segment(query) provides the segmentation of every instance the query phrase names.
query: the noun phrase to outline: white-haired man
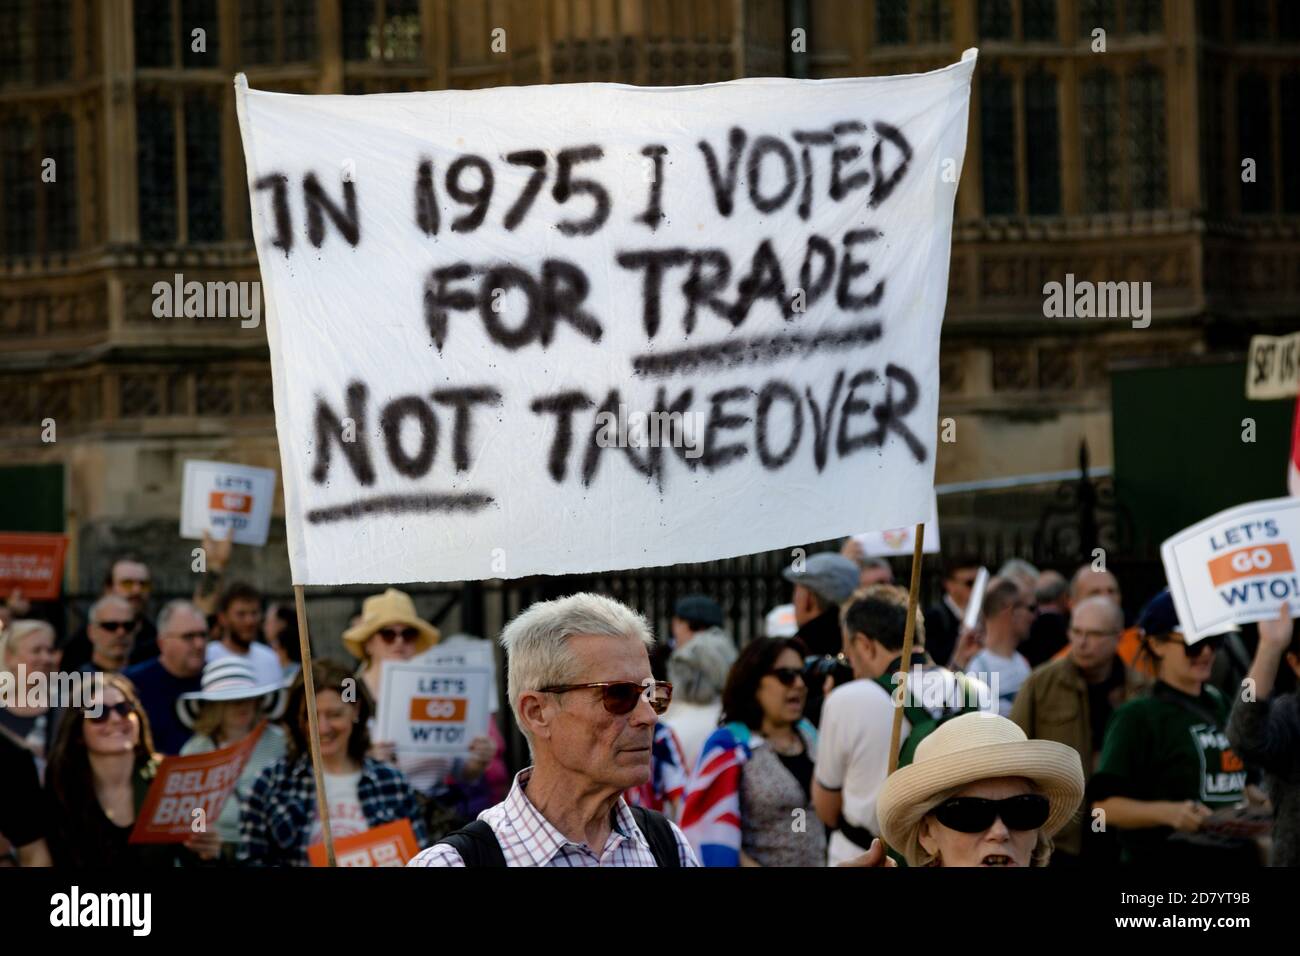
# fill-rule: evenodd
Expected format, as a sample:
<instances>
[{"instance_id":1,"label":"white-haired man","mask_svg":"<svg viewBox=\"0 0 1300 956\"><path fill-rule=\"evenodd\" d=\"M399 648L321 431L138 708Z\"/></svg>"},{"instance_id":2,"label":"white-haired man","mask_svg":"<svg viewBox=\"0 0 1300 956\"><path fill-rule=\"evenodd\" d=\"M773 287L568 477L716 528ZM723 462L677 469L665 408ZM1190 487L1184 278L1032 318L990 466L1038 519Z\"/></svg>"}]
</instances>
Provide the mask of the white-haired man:
<instances>
[{"instance_id":1,"label":"white-haired man","mask_svg":"<svg viewBox=\"0 0 1300 956\"><path fill-rule=\"evenodd\" d=\"M643 616L609 598L586 593L532 605L505 627L500 639L508 658L507 693L516 721L529 743L534 765L519 772L505 801L481 813L477 820L415 856L409 866L695 866L699 865L682 831L661 815L644 808L630 808L621 794L650 780L654 727L671 698L671 685L653 680L648 654L653 641Z\"/></svg>"}]
</instances>

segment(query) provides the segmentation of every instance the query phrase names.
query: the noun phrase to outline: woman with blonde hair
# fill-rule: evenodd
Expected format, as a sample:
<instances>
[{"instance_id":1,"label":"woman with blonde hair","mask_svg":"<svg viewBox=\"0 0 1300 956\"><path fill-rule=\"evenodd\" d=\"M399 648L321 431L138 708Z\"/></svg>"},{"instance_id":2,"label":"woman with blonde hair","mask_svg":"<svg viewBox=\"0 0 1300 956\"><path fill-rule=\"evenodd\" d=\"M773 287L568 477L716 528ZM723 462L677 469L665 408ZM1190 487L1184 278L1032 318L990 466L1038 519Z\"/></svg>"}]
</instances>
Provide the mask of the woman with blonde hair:
<instances>
[{"instance_id":1,"label":"woman with blonde hair","mask_svg":"<svg viewBox=\"0 0 1300 956\"><path fill-rule=\"evenodd\" d=\"M917 746L913 762L890 775L880 793L877 810L882 834L890 847L902 854L909 866L1046 866L1052 851L1051 839L1076 813L1084 792L1084 775L1078 752L1066 745L1046 740L1029 740L1017 724L993 713L968 713L943 723Z\"/></svg>"},{"instance_id":2,"label":"woman with blonde hair","mask_svg":"<svg viewBox=\"0 0 1300 956\"><path fill-rule=\"evenodd\" d=\"M366 598L359 620L342 635L345 648L361 661L358 673L369 691L378 715L383 689L383 667L389 663L409 661L438 644L442 638L439 630L419 616L410 595L390 587L384 593ZM423 797L445 807L462 801L453 798L452 789L478 784L501 745L488 734L469 741L467 758L411 755L397 752L394 742L377 738L379 730L376 718L371 721L371 757L395 765L405 774L413 789ZM460 824L449 821L439 824L430 813L430 821L435 831L446 828L455 829Z\"/></svg>"},{"instance_id":3,"label":"woman with blonde hair","mask_svg":"<svg viewBox=\"0 0 1300 956\"><path fill-rule=\"evenodd\" d=\"M55 631L46 621L19 618L0 631L0 671L12 675L14 689L33 686L32 677L39 674L48 680L55 667ZM39 777L43 779L47 758L55 738L60 711L52 700L37 700L26 706L6 706L0 702L0 733L30 753L35 761Z\"/></svg>"},{"instance_id":4,"label":"woman with blonde hair","mask_svg":"<svg viewBox=\"0 0 1300 956\"><path fill-rule=\"evenodd\" d=\"M259 685L251 664L239 658L227 657L208 662L203 669L201 690L181 695L177 703L177 713L182 723L195 733L180 750L182 756L207 752L231 746L247 738L263 720L268 721L242 771L234 791L224 804L210 831L211 836L203 854L204 859L234 863L240 836L240 811L261 772L285 755L286 734L275 722L283 715L287 701L287 690L282 683Z\"/></svg>"}]
</instances>

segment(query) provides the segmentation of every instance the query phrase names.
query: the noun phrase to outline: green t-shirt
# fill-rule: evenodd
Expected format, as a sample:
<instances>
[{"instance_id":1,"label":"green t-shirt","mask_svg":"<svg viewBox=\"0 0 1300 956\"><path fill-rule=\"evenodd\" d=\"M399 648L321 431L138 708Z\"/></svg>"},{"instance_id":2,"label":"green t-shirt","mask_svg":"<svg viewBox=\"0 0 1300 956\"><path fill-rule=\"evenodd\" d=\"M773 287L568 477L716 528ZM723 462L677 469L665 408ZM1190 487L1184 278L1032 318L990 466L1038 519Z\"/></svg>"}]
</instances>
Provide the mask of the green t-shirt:
<instances>
[{"instance_id":1,"label":"green t-shirt","mask_svg":"<svg viewBox=\"0 0 1300 956\"><path fill-rule=\"evenodd\" d=\"M1192 697L1158 681L1149 695L1130 700L1115 711L1108 725L1098 767L1089 785L1090 802L1117 796L1146 801L1197 801L1213 809L1233 806L1245 799L1246 770L1224 733L1227 721L1227 706L1218 691L1207 685L1199 697ZM1123 863L1156 863L1167 854L1166 839L1174 832L1170 827L1117 830Z\"/></svg>"}]
</instances>

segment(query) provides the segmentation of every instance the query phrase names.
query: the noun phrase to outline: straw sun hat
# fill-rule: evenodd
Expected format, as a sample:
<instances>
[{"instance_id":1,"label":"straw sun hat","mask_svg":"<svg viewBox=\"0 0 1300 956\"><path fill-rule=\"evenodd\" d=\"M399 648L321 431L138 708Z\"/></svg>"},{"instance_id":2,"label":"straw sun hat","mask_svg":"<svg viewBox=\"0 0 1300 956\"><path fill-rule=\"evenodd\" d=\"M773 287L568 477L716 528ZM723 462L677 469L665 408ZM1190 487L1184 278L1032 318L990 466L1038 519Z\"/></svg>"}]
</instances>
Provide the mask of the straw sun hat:
<instances>
[{"instance_id":1,"label":"straw sun hat","mask_svg":"<svg viewBox=\"0 0 1300 956\"><path fill-rule=\"evenodd\" d=\"M343 634L343 642L347 650L358 659L366 658L364 646L368 639L382 628L396 625L412 627L419 632L415 648L417 655L438 643L440 636L439 630L421 618L416 611L413 601L405 592L389 587L382 594L370 596L364 601L360 622Z\"/></svg>"},{"instance_id":2,"label":"straw sun hat","mask_svg":"<svg viewBox=\"0 0 1300 956\"><path fill-rule=\"evenodd\" d=\"M232 656L211 661L203 668L200 691L181 694L176 705L178 717L186 727L193 728L204 702L221 702L260 698L260 705L264 715L271 720L277 720L284 712L287 701L287 694L283 683L259 684L252 666L246 660Z\"/></svg>"},{"instance_id":3,"label":"straw sun hat","mask_svg":"<svg viewBox=\"0 0 1300 956\"><path fill-rule=\"evenodd\" d=\"M1028 739L1022 729L1009 719L986 713L968 713L944 723L917 746L913 762L888 777L878 800L877 812L881 831L887 843L902 853L910 865L917 865L927 856L919 843L920 826L934 796L943 791L988 779L1011 777L1027 777L1050 804L1049 818L1040 830L1049 837L1058 832L1078 810L1084 791L1084 776L1080 757L1072 747L1053 741Z\"/></svg>"}]
</instances>

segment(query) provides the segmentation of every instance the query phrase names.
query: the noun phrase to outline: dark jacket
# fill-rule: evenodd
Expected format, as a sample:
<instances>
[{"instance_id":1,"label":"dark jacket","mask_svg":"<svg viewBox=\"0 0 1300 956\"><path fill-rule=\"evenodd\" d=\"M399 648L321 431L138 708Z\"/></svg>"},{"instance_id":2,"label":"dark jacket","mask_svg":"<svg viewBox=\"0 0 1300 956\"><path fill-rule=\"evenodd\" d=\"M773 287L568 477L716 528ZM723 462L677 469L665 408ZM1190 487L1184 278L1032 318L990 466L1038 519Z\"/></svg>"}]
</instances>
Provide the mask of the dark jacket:
<instances>
[{"instance_id":1,"label":"dark jacket","mask_svg":"<svg viewBox=\"0 0 1300 956\"><path fill-rule=\"evenodd\" d=\"M799 629L795 636L805 644L809 655L818 657L836 655L843 650L843 642L839 619L839 606L833 605L815 618L808 621ZM819 723L823 697L823 689L819 681L811 680L809 684L804 713L805 718L815 726Z\"/></svg>"},{"instance_id":2,"label":"dark jacket","mask_svg":"<svg viewBox=\"0 0 1300 956\"><path fill-rule=\"evenodd\" d=\"M925 636L924 644L932 660L940 666L946 666L951 659L960 629L961 621L948 605L946 601L941 600L924 612Z\"/></svg>"},{"instance_id":3,"label":"dark jacket","mask_svg":"<svg viewBox=\"0 0 1300 956\"><path fill-rule=\"evenodd\" d=\"M1274 810L1273 851L1272 866L1300 867L1300 699L1295 692L1262 700L1246 701L1238 698L1232 710L1226 733L1235 751L1246 763L1260 767L1267 773L1266 785Z\"/></svg>"},{"instance_id":4,"label":"dark jacket","mask_svg":"<svg viewBox=\"0 0 1300 956\"><path fill-rule=\"evenodd\" d=\"M1065 656L1042 665L1034 670L1021 686L1009 717L1032 739L1050 740L1070 746L1079 754L1087 781L1093 773L1095 755L1100 751L1102 740L1093 740L1088 686L1083 675L1069 657ZM1111 710L1147 689L1148 681L1131 668L1124 670L1124 681L1110 693ZM1082 851L1084 813L1066 825L1054 838L1055 846L1062 852L1077 855ZM1122 663L1116 657L1116 665L1122 668Z\"/></svg>"}]
</instances>

